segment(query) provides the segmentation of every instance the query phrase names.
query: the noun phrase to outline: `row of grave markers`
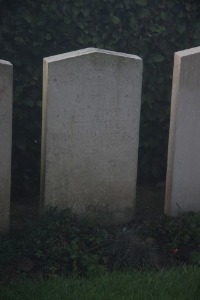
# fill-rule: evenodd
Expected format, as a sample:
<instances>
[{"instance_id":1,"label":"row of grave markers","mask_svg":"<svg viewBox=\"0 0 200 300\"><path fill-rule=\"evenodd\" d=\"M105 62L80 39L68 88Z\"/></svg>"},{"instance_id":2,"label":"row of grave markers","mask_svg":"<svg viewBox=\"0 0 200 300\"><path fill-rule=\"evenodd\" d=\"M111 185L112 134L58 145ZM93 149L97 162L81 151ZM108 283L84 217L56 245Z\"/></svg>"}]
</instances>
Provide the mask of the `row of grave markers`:
<instances>
[{"instance_id":1,"label":"row of grave markers","mask_svg":"<svg viewBox=\"0 0 200 300\"><path fill-rule=\"evenodd\" d=\"M42 130L41 181L41 211L47 208L56 206L60 209L69 208L75 213L103 225L116 225L129 222L134 216L136 189L137 168L142 77L142 59L133 55L92 48L76 51L43 59L43 107ZM165 206L165 214L173 216L190 211L200 211L200 59L200 46L187 50L176 52L174 58L174 64L169 142ZM0 232L6 232L9 228L12 126L12 77L13 70L12 65L8 62L0 60Z\"/></svg>"}]
</instances>

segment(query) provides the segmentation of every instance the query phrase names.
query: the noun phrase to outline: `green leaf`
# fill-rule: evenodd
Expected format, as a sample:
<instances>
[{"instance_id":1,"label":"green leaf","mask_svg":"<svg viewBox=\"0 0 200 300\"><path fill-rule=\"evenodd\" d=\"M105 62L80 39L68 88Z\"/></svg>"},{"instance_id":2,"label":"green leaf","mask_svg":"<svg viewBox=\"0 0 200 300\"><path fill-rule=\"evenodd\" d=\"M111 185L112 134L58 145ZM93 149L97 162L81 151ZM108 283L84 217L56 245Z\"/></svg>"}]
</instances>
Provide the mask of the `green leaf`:
<instances>
[{"instance_id":1,"label":"green leaf","mask_svg":"<svg viewBox=\"0 0 200 300\"><path fill-rule=\"evenodd\" d=\"M63 19L65 24L68 25L72 22L71 21L69 17L67 16L65 16L64 19Z\"/></svg>"},{"instance_id":2,"label":"green leaf","mask_svg":"<svg viewBox=\"0 0 200 300\"><path fill-rule=\"evenodd\" d=\"M82 8L81 11L83 13L84 17L88 17L90 12L88 8L86 7L84 8Z\"/></svg>"},{"instance_id":3,"label":"green leaf","mask_svg":"<svg viewBox=\"0 0 200 300\"><path fill-rule=\"evenodd\" d=\"M144 6L142 7L147 6L147 0L135 0L135 3L139 5L140 6Z\"/></svg>"},{"instance_id":4,"label":"green leaf","mask_svg":"<svg viewBox=\"0 0 200 300\"><path fill-rule=\"evenodd\" d=\"M29 22L29 25L32 21L32 19L31 15L27 14L24 16L24 17L28 24Z\"/></svg>"},{"instance_id":5,"label":"green leaf","mask_svg":"<svg viewBox=\"0 0 200 300\"><path fill-rule=\"evenodd\" d=\"M35 103L33 99L29 99L26 103L26 107L27 106L31 108L35 106Z\"/></svg>"},{"instance_id":6,"label":"green leaf","mask_svg":"<svg viewBox=\"0 0 200 300\"><path fill-rule=\"evenodd\" d=\"M161 19L164 20L168 19L167 18L167 13L163 11L161 11L161 15L160 13L161 17Z\"/></svg>"},{"instance_id":7,"label":"green leaf","mask_svg":"<svg viewBox=\"0 0 200 300\"><path fill-rule=\"evenodd\" d=\"M121 21L117 16L113 16L112 19L112 23L116 25L121 23Z\"/></svg>"},{"instance_id":8,"label":"green leaf","mask_svg":"<svg viewBox=\"0 0 200 300\"><path fill-rule=\"evenodd\" d=\"M160 33L164 31L166 31L166 27L163 25L152 25L151 24L150 29L153 33Z\"/></svg>"},{"instance_id":9,"label":"green leaf","mask_svg":"<svg viewBox=\"0 0 200 300\"><path fill-rule=\"evenodd\" d=\"M186 25L184 24L178 24L177 29L178 27L178 32L180 33L184 33L186 29Z\"/></svg>"},{"instance_id":10,"label":"green leaf","mask_svg":"<svg viewBox=\"0 0 200 300\"><path fill-rule=\"evenodd\" d=\"M51 40L52 38L50 33L47 33L46 38L46 40Z\"/></svg>"},{"instance_id":11,"label":"green leaf","mask_svg":"<svg viewBox=\"0 0 200 300\"><path fill-rule=\"evenodd\" d=\"M159 54L155 54L151 56L148 61L152 63L157 63L161 62L165 60L165 57L163 55Z\"/></svg>"},{"instance_id":12,"label":"green leaf","mask_svg":"<svg viewBox=\"0 0 200 300\"><path fill-rule=\"evenodd\" d=\"M192 5L190 3L186 3L186 7L185 7L187 11L191 12L192 8Z\"/></svg>"}]
</instances>

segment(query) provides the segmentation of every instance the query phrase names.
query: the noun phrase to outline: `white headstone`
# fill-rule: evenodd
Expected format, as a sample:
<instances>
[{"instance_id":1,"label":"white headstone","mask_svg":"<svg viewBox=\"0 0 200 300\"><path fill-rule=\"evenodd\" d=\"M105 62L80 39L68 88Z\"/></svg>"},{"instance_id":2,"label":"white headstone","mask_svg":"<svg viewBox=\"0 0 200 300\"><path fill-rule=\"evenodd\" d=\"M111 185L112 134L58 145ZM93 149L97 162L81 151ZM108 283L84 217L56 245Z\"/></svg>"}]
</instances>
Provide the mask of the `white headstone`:
<instances>
[{"instance_id":1,"label":"white headstone","mask_svg":"<svg viewBox=\"0 0 200 300\"><path fill-rule=\"evenodd\" d=\"M137 56L92 48L86 49L49 57L44 59L43 80L43 119L42 152L41 189L42 207L56 206L60 209L71 208L72 212L91 219L98 223L110 225L124 223L130 221L134 215L137 169L140 108L141 104L142 60Z\"/></svg>"},{"instance_id":2,"label":"white headstone","mask_svg":"<svg viewBox=\"0 0 200 300\"><path fill-rule=\"evenodd\" d=\"M167 179L166 188L165 209L165 213L172 216L175 216L181 213L192 211L196 212L200 212L200 47L196 47L188 50L180 51L175 53L174 61L173 82L171 106L171 115L168 154Z\"/></svg>"},{"instance_id":3,"label":"white headstone","mask_svg":"<svg viewBox=\"0 0 200 300\"><path fill-rule=\"evenodd\" d=\"M13 78L13 69L12 65L8 62L0 59L0 232L5 232L9 229L10 207L10 199L11 177L11 154L12 132L12 100Z\"/></svg>"}]
</instances>

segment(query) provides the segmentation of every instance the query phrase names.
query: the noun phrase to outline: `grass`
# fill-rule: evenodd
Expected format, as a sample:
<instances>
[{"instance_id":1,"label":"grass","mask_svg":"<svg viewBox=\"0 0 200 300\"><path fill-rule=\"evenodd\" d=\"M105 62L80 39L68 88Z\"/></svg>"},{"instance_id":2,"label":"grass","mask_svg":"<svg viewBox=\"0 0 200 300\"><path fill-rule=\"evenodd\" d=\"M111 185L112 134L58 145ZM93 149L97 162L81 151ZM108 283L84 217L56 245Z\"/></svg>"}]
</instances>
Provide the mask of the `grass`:
<instances>
[{"instance_id":1,"label":"grass","mask_svg":"<svg viewBox=\"0 0 200 300\"><path fill-rule=\"evenodd\" d=\"M134 300L157 299L161 300L180 299L199 299L200 289L200 251L200 214L189 214L174 218L168 218L164 217L143 223L138 228L137 223L118 228L114 232L78 221L69 211L58 212L52 208L39 222L25 226L0 239L0 300L44 300L73 299L92 300L99 299ZM34 266L27 269L27 260ZM82 276L78 278L73 274L78 274ZM114 269L119 271L110 272ZM177 253L172 252L177 249ZM64 277L59 277L60 273Z\"/></svg>"},{"instance_id":2,"label":"grass","mask_svg":"<svg viewBox=\"0 0 200 300\"><path fill-rule=\"evenodd\" d=\"M92 279L80 279L71 277L66 279L57 277L46 280L32 281L26 280L7 286L0 286L0 299L5 300L62 300L77 300L108 300L112 299L119 300L169 300L173 299L180 300L199 299L200 291L200 268L192 266L186 267L183 266L157 272L153 271L149 272L119 272L107 273L99 277L96 277Z\"/></svg>"}]
</instances>

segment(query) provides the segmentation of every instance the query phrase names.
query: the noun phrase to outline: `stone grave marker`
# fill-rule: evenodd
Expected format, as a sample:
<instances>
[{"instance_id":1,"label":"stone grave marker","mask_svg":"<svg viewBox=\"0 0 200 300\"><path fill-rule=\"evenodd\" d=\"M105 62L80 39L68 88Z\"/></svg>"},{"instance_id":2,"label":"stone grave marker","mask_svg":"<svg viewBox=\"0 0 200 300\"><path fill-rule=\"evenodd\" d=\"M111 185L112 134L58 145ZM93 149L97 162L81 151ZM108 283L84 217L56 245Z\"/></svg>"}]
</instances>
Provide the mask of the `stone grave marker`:
<instances>
[{"instance_id":1,"label":"stone grave marker","mask_svg":"<svg viewBox=\"0 0 200 300\"><path fill-rule=\"evenodd\" d=\"M166 186L165 209L165 213L172 216L176 216L181 213L192 211L196 212L200 212L200 47L190 49L176 52L174 58L173 83L172 91L170 128L168 152L167 179Z\"/></svg>"},{"instance_id":2,"label":"stone grave marker","mask_svg":"<svg viewBox=\"0 0 200 300\"><path fill-rule=\"evenodd\" d=\"M9 227L10 209L10 199L11 177L11 154L12 132L12 99L13 77L13 69L12 64L4 60L0 60L0 232L4 232L8 231Z\"/></svg>"},{"instance_id":3,"label":"stone grave marker","mask_svg":"<svg viewBox=\"0 0 200 300\"><path fill-rule=\"evenodd\" d=\"M92 48L85 49L45 58L43 62L43 114L42 147L41 178L41 210L51 206L56 206L60 209L70 208L73 212L103 225L114 225L128 222L133 218L134 214L136 187L139 129L141 98L142 72L142 60L138 56Z\"/></svg>"}]
</instances>

